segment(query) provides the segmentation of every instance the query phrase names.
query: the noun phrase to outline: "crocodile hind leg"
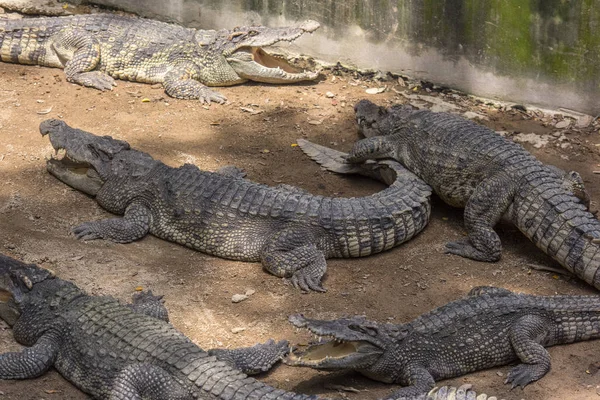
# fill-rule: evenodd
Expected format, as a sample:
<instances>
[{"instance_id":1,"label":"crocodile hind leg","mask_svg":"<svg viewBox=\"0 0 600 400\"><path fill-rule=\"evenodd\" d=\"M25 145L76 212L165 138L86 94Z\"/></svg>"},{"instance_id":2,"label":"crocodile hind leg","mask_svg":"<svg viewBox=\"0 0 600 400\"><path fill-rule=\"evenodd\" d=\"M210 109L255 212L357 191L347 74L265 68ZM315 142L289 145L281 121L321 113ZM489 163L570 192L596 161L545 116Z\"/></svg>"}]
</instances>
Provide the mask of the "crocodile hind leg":
<instances>
[{"instance_id":1,"label":"crocodile hind leg","mask_svg":"<svg viewBox=\"0 0 600 400\"><path fill-rule=\"evenodd\" d=\"M493 228L504 214L512 202L514 195L514 186L510 184L510 179L503 172L480 183L467 202L464 214L464 222L469 238L455 242L451 242L446 245L446 252L481 261L494 262L500 259L502 246L498 235Z\"/></svg>"},{"instance_id":2,"label":"crocodile hind leg","mask_svg":"<svg viewBox=\"0 0 600 400\"><path fill-rule=\"evenodd\" d=\"M271 339L264 343L260 343L251 347L232 349L212 349L207 352L211 355L216 356L218 360L226 362L235 368L249 375L256 374L270 370L274 364L281 360L289 351L289 342L285 340L277 342Z\"/></svg>"},{"instance_id":3,"label":"crocodile hind leg","mask_svg":"<svg viewBox=\"0 0 600 400\"><path fill-rule=\"evenodd\" d=\"M73 232L78 239L83 240L105 239L120 243L128 243L139 239L143 237L148 233L151 220L151 211L146 207L137 203L131 203L126 210L123 218L114 218L91 222L84 223L74 228Z\"/></svg>"},{"instance_id":4,"label":"crocodile hind leg","mask_svg":"<svg viewBox=\"0 0 600 400\"><path fill-rule=\"evenodd\" d=\"M512 327L509 333L510 340L513 348L516 354L522 363L512 369L508 374L505 383L512 384L513 388L519 386L523 388L530 383L538 380L546 374L551 368L550 356L547 350L540 344L547 335L549 331L548 323L542 317L531 315L527 315L520 318Z\"/></svg>"},{"instance_id":5,"label":"crocodile hind leg","mask_svg":"<svg viewBox=\"0 0 600 400\"><path fill-rule=\"evenodd\" d=\"M60 347L60 341L57 334L54 330L50 330L40 337L32 347L28 347L20 352L12 352L0 354L0 379L25 379L34 378L40 376L50 369L53 365Z\"/></svg>"},{"instance_id":6,"label":"crocodile hind leg","mask_svg":"<svg viewBox=\"0 0 600 400\"><path fill-rule=\"evenodd\" d=\"M133 364L125 367L116 378L113 385L109 400L162 400L166 399L173 400L194 400L193 394L182 385L163 369L157 366L146 364Z\"/></svg>"},{"instance_id":7,"label":"crocodile hind leg","mask_svg":"<svg viewBox=\"0 0 600 400\"><path fill-rule=\"evenodd\" d=\"M92 87L101 90L111 90L116 84L113 78L106 74L100 71L92 71L98 66L101 56L100 44L96 39L85 31L77 30L64 30L58 34L52 43L52 46L63 65L67 81L75 83L83 86Z\"/></svg>"},{"instance_id":8,"label":"crocodile hind leg","mask_svg":"<svg viewBox=\"0 0 600 400\"><path fill-rule=\"evenodd\" d=\"M304 229L292 227L279 232L272 237L261 253L261 262L266 270L278 277L288 278L294 286L308 292L310 290L321 292L327 291L321 286L321 281L326 271L326 261L324 253L313 244L311 239L312 235Z\"/></svg>"},{"instance_id":9,"label":"crocodile hind leg","mask_svg":"<svg viewBox=\"0 0 600 400\"><path fill-rule=\"evenodd\" d=\"M139 314L142 314L168 322L169 320L168 311L164 305L163 296L157 296L153 295L152 291L143 291L133 295L132 299L132 303L128 305L133 311Z\"/></svg>"}]
</instances>

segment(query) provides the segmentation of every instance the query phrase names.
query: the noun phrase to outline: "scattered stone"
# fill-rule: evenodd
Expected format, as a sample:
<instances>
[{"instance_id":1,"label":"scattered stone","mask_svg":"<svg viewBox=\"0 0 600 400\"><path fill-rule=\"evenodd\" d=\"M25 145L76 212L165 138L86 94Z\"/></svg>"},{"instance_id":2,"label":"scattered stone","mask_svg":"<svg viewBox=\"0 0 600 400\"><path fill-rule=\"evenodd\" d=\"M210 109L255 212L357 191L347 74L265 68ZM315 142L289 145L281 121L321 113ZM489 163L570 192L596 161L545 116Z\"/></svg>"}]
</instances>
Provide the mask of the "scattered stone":
<instances>
[{"instance_id":1,"label":"scattered stone","mask_svg":"<svg viewBox=\"0 0 600 400\"><path fill-rule=\"evenodd\" d=\"M513 139L514 141L522 143L528 143L532 144L535 148L539 149L543 147L548 143L550 139L550 135L538 135L534 133L530 133L526 134L525 133L521 133L514 136Z\"/></svg>"},{"instance_id":2,"label":"scattered stone","mask_svg":"<svg viewBox=\"0 0 600 400\"><path fill-rule=\"evenodd\" d=\"M582 128L586 128L592 123L594 119L592 116L588 115L583 115L577 119L576 123L576 127L582 129Z\"/></svg>"},{"instance_id":3,"label":"scattered stone","mask_svg":"<svg viewBox=\"0 0 600 400\"><path fill-rule=\"evenodd\" d=\"M334 98L335 96L335 94L329 91L327 92L326 92L325 96L328 98Z\"/></svg>"},{"instance_id":4,"label":"scattered stone","mask_svg":"<svg viewBox=\"0 0 600 400\"><path fill-rule=\"evenodd\" d=\"M463 113L463 116L468 119L473 119L488 120L490 119L486 116L485 115L470 111L466 111L468 112Z\"/></svg>"},{"instance_id":5,"label":"scattered stone","mask_svg":"<svg viewBox=\"0 0 600 400\"><path fill-rule=\"evenodd\" d=\"M388 87L381 87L377 88L369 88L364 91L368 94L376 94L383 93L386 89Z\"/></svg>"},{"instance_id":6,"label":"scattered stone","mask_svg":"<svg viewBox=\"0 0 600 400\"><path fill-rule=\"evenodd\" d=\"M247 299L248 299L248 295L244 294L234 294L231 299L232 303L239 303Z\"/></svg>"},{"instance_id":7,"label":"scattered stone","mask_svg":"<svg viewBox=\"0 0 600 400\"><path fill-rule=\"evenodd\" d=\"M233 334L237 334L242 332L246 330L246 328L242 327L235 327L231 329L231 331Z\"/></svg>"},{"instance_id":8,"label":"scattered stone","mask_svg":"<svg viewBox=\"0 0 600 400\"><path fill-rule=\"evenodd\" d=\"M38 111L37 110L37 114L42 115L44 115L50 113L52 110L53 106L49 107L49 108Z\"/></svg>"},{"instance_id":9,"label":"scattered stone","mask_svg":"<svg viewBox=\"0 0 600 400\"><path fill-rule=\"evenodd\" d=\"M250 296L256 293L257 292L253 289L247 289L245 293L245 295L249 297Z\"/></svg>"},{"instance_id":10,"label":"scattered stone","mask_svg":"<svg viewBox=\"0 0 600 400\"><path fill-rule=\"evenodd\" d=\"M571 121L566 119L560 121L555 124L555 128L559 129L563 129L567 128L571 125Z\"/></svg>"},{"instance_id":11,"label":"scattered stone","mask_svg":"<svg viewBox=\"0 0 600 400\"><path fill-rule=\"evenodd\" d=\"M433 112L451 112L459 110L459 107L451 103L445 101L437 97L420 95L416 94L410 94L410 95L402 93L402 95L410 100L424 101L425 102L431 103L434 105L429 109Z\"/></svg>"},{"instance_id":12,"label":"scattered stone","mask_svg":"<svg viewBox=\"0 0 600 400\"><path fill-rule=\"evenodd\" d=\"M308 120L308 123L312 125L320 125L322 124L322 120Z\"/></svg>"}]
</instances>

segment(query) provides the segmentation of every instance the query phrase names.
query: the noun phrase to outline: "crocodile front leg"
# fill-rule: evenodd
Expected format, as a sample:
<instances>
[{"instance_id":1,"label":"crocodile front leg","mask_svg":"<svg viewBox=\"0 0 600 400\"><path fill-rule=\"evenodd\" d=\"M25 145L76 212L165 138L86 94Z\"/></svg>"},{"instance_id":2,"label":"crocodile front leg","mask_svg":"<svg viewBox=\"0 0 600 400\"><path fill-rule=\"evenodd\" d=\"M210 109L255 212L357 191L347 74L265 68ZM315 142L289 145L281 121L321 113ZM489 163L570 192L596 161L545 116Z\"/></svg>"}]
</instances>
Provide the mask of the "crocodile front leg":
<instances>
[{"instance_id":1,"label":"crocodile front leg","mask_svg":"<svg viewBox=\"0 0 600 400\"><path fill-rule=\"evenodd\" d=\"M549 326L548 322L539 316L531 315L527 315L520 318L512 327L509 333L511 343L516 354L522 362L511 370L508 374L505 383L512 384L512 388L519 386L523 388L527 385L542 378L550 369L551 365L549 352L539 343L547 336L549 330Z\"/></svg>"},{"instance_id":2,"label":"crocodile front leg","mask_svg":"<svg viewBox=\"0 0 600 400\"><path fill-rule=\"evenodd\" d=\"M145 236L149 231L149 227L152 219L150 210L145 206L138 203L133 203L126 208L123 218L114 218L98 221L84 223L74 228L73 232L79 240L107 239L119 243L128 243L139 239Z\"/></svg>"},{"instance_id":3,"label":"crocodile front leg","mask_svg":"<svg viewBox=\"0 0 600 400\"><path fill-rule=\"evenodd\" d=\"M464 213L464 222L469 238L459 241L451 242L446 245L446 253L454 254L480 261L494 262L500 259L502 246L498 235L493 228L504 214L514 199L515 190L514 185L506 174L502 172L487 179L479 184L467 202Z\"/></svg>"},{"instance_id":4,"label":"crocodile front leg","mask_svg":"<svg viewBox=\"0 0 600 400\"><path fill-rule=\"evenodd\" d=\"M163 85L167 94L172 97L182 99L197 99L204 103L208 104L212 101L221 104L226 102L227 98L219 93L210 89L197 80L199 75L198 67L192 63L179 63L176 67L166 74L163 81Z\"/></svg>"},{"instance_id":5,"label":"crocodile front leg","mask_svg":"<svg viewBox=\"0 0 600 400\"><path fill-rule=\"evenodd\" d=\"M25 379L34 378L40 376L50 369L53 365L61 345L60 336L55 330L50 330L40 337L35 344L31 347L26 348L20 352L5 353L0 355L0 379Z\"/></svg>"},{"instance_id":6,"label":"crocodile front leg","mask_svg":"<svg viewBox=\"0 0 600 400\"><path fill-rule=\"evenodd\" d=\"M249 375L257 374L263 372L269 371L275 363L279 362L289 351L289 342L286 340L282 340L277 343L271 339L264 343L260 343L251 347L232 349L212 349L207 352L211 355L216 356L218 360L226 362L235 368Z\"/></svg>"},{"instance_id":7,"label":"crocodile front leg","mask_svg":"<svg viewBox=\"0 0 600 400\"><path fill-rule=\"evenodd\" d=\"M427 393L435 387L435 381L432 375L424 368L416 366L408 366L403 375L402 383L407 383L408 385L395 392L385 400L398 400L419 398Z\"/></svg>"},{"instance_id":8,"label":"crocodile front leg","mask_svg":"<svg viewBox=\"0 0 600 400\"><path fill-rule=\"evenodd\" d=\"M393 142L394 137L393 136L375 136L363 139L356 142L346 159L350 163L360 163L365 161L386 158L393 158L395 154L395 146Z\"/></svg>"},{"instance_id":9,"label":"crocodile front leg","mask_svg":"<svg viewBox=\"0 0 600 400\"><path fill-rule=\"evenodd\" d=\"M66 29L57 34L52 43L52 47L63 64L66 77L68 81L84 86L91 87L101 90L111 90L116 84L113 78L106 74L100 71L93 71L100 62L101 55L100 44L96 39L84 30L76 29Z\"/></svg>"},{"instance_id":10,"label":"crocodile front leg","mask_svg":"<svg viewBox=\"0 0 600 400\"><path fill-rule=\"evenodd\" d=\"M133 364L125 367L115 379L109 400L162 400L166 399L173 400L193 400L194 398L192 394L163 369L157 366L145 364Z\"/></svg>"},{"instance_id":11,"label":"crocodile front leg","mask_svg":"<svg viewBox=\"0 0 600 400\"><path fill-rule=\"evenodd\" d=\"M301 227L291 227L280 231L271 237L261 254L261 262L266 270L279 277L288 278L295 287L308 292L312 290L320 292L327 291L320 285L327 268L325 254L314 245L314 232L311 233L310 229Z\"/></svg>"}]
</instances>

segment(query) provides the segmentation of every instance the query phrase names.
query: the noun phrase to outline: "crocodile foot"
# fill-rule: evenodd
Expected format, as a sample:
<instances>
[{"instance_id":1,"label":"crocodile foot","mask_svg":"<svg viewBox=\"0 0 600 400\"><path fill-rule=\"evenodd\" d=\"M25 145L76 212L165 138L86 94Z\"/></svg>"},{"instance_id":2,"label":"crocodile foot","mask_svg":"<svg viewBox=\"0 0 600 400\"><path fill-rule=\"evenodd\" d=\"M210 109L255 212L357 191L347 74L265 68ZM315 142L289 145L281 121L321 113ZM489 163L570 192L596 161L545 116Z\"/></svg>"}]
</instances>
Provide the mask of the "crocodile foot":
<instances>
[{"instance_id":1,"label":"crocodile foot","mask_svg":"<svg viewBox=\"0 0 600 400\"><path fill-rule=\"evenodd\" d=\"M77 239L85 241L90 240L103 239L97 228L95 222L88 222L79 225L75 227L72 231Z\"/></svg>"},{"instance_id":2,"label":"crocodile foot","mask_svg":"<svg viewBox=\"0 0 600 400\"><path fill-rule=\"evenodd\" d=\"M520 364L510 370L504 383L511 384L513 389L518 386L522 388L533 382L537 380L538 373L537 375L536 365L524 364Z\"/></svg>"},{"instance_id":3,"label":"crocodile foot","mask_svg":"<svg viewBox=\"0 0 600 400\"><path fill-rule=\"evenodd\" d=\"M479 250L473 246L468 238L461 240L447 243L444 252L447 254L452 254L479 261L489 262L493 262L498 261L500 257L496 255L491 255L486 253Z\"/></svg>"},{"instance_id":4,"label":"crocodile foot","mask_svg":"<svg viewBox=\"0 0 600 400\"><path fill-rule=\"evenodd\" d=\"M93 71L89 72L80 73L68 78L69 81L75 83L88 87L96 88L102 91L108 90L112 90L113 86L117 85L114 79L110 76L102 72L98 71Z\"/></svg>"},{"instance_id":5,"label":"crocodile foot","mask_svg":"<svg viewBox=\"0 0 600 400\"><path fill-rule=\"evenodd\" d=\"M214 91L206 87L201 87L198 91L197 95L199 100L204 104L208 104L214 102L219 104L223 104L228 100L225 96L216 91Z\"/></svg>"},{"instance_id":6,"label":"crocodile foot","mask_svg":"<svg viewBox=\"0 0 600 400\"><path fill-rule=\"evenodd\" d=\"M326 270L322 270L316 265L310 265L308 266L296 271L289 279L289 281L295 288L300 289L307 292L313 291L322 292L328 291L321 285L321 281Z\"/></svg>"},{"instance_id":7,"label":"crocodile foot","mask_svg":"<svg viewBox=\"0 0 600 400\"><path fill-rule=\"evenodd\" d=\"M290 349L289 341L283 340L276 342L270 338L267 342L258 344L254 346L250 347L234 349L212 349L208 351L209 355L215 356L218 360L223 361L249 375L252 375L268 371L278 362L289 353Z\"/></svg>"}]
</instances>

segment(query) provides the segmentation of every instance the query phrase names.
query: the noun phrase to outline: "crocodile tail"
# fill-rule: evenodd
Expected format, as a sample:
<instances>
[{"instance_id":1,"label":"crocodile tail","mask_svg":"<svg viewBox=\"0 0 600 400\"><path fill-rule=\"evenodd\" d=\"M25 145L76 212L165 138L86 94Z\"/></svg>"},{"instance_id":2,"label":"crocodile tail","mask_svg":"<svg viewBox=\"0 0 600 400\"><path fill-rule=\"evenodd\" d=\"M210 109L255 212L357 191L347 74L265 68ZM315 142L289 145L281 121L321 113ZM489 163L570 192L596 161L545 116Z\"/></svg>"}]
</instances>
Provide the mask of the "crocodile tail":
<instances>
[{"instance_id":1,"label":"crocodile tail","mask_svg":"<svg viewBox=\"0 0 600 400\"><path fill-rule=\"evenodd\" d=\"M377 253L409 240L421 231L428 223L431 209L430 198L432 190L428 185L397 162L392 160L370 161L360 164L350 164L345 161L347 154L300 139L297 143L307 155L326 169L333 172L344 174L361 174L381 181L390 186L382 191L366 197L356 198L323 198L321 208L321 225L327 228L331 219L331 230L339 234L340 242L340 254L333 255L340 257L359 257Z\"/></svg>"},{"instance_id":2,"label":"crocodile tail","mask_svg":"<svg viewBox=\"0 0 600 400\"><path fill-rule=\"evenodd\" d=\"M457 387L444 386L439 388L435 388L428 393L427 395L423 396L423 400L492 400L496 400L496 397L492 397L485 394L478 394L472 390L470 384L466 384L457 388Z\"/></svg>"},{"instance_id":3,"label":"crocodile tail","mask_svg":"<svg viewBox=\"0 0 600 400\"><path fill-rule=\"evenodd\" d=\"M516 193L513 203L512 218L518 228L542 250L578 277L600 290L600 223L595 216L590 213L580 199L564 187L562 180L549 170L541 170L527 175L520 191Z\"/></svg>"}]
</instances>

